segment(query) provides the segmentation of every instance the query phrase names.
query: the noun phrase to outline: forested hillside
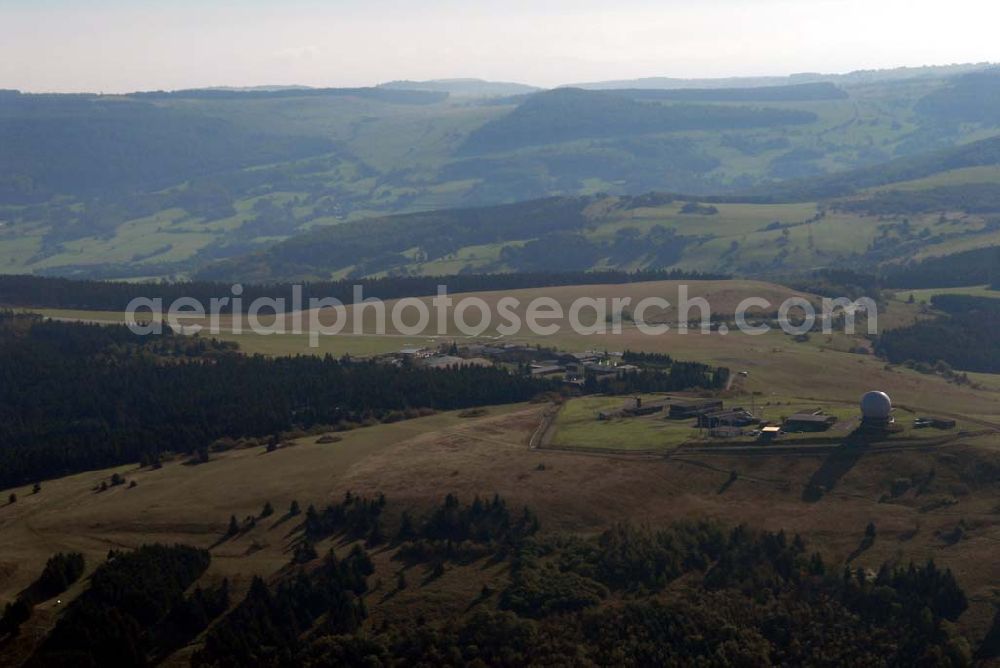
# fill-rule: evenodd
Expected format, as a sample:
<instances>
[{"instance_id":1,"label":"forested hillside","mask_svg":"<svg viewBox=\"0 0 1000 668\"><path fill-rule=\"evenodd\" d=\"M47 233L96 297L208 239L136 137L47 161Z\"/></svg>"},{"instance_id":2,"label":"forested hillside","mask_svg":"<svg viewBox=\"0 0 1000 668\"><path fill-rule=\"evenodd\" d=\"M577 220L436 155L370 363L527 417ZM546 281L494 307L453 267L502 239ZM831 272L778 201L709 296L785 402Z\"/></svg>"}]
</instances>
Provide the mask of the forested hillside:
<instances>
[{"instance_id":1,"label":"forested hillside","mask_svg":"<svg viewBox=\"0 0 1000 668\"><path fill-rule=\"evenodd\" d=\"M739 196L742 202L813 202L856 194L857 190L969 167L998 164L995 138L997 115L972 109L972 100L991 100L998 76L994 70L959 67L795 80L756 81L670 90L644 84L613 91L566 88L542 91L500 85L454 82L343 89L293 87L152 91L123 96L0 93L0 271L109 278L186 278L218 260L257 252L314 228L402 213L478 208L549 197L634 196L647 192L687 193L693 200ZM508 248L503 264L520 272L538 269L546 246L566 249L556 261L560 269L664 267L677 263L703 233L656 236L610 243L562 236L525 249ZM742 234L709 249L716 262L684 267L733 273L769 270L772 258L726 256L727 247ZM393 262L363 256L355 272L392 270ZM513 97L490 97L485 91L513 92ZM656 249L646 257L636 255L640 245ZM703 234L721 235L707 219Z\"/></svg>"},{"instance_id":2,"label":"forested hillside","mask_svg":"<svg viewBox=\"0 0 1000 668\"><path fill-rule=\"evenodd\" d=\"M85 96L59 96L2 94L0 110L0 203L41 203L57 195L88 195L156 190L205 175L260 164L286 161L332 151L332 141L322 137L300 137L252 132L219 118L126 100L110 100ZM170 206L162 204L153 211Z\"/></svg>"},{"instance_id":3,"label":"forested hillside","mask_svg":"<svg viewBox=\"0 0 1000 668\"><path fill-rule=\"evenodd\" d=\"M822 177L791 181L785 184L771 186L757 194L765 200L796 200L837 197L850 195L860 190L909 180L918 179L947 171L970 167L1000 165L1000 137L992 137L958 146L946 148L896 159L888 162Z\"/></svg>"},{"instance_id":4,"label":"forested hillside","mask_svg":"<svg viewBox=\"0 0 1000 668\"><path fill-rule=\"evenodd\" d=\"M66 612L32 657L28 665L147 665L210 626L192 657L192 666L293 665L503 666L560 664L569 656L586 665L688 665L863 664L964 666L972 661L970 645L952 626L969 603L951 572L932 563L884 565L876 572L828 563L799 536L691 520L656 529L620 523L592 537L539 535L540 524L531 509L511 509L501 496L463 502L453 494L421 517L404 512L399 522L385 519L394 503L383 495L371 499L349 493L321 511L310 505L303 521L291 529L297 544L287 565L269 581L255 576L244 597L229 610L229 583L184 593L210 564L209 552L184 546L145 545L134 551L113 551L92 577L90 589L69 605ZM425 585L453 571L482 564L503 564L507 573L500 592L486 586L458 607L434 615L386 616L376 625L368 618L409 586L402 568L391 586L376 576L376 553L389 551L399 563L429 571ZM312 542L333 536L343 540L321 556Z\"/></svg>"},{"instance_id":5,"label":"forested hillside","mask_svg":"<svg viewBox=\"0 0 1000 668\"><path fill-rule=\"evenodd\" d=\"M1000 245L998 186L989 179L1000 176L1000 142L992 139L948 154L958 161L925 158L919 163L930 170L951 163L961 167L925 175L926 179L895 182L877 190L850 190L850 196L810 202L774 203L651 193L632 197L597 196L549 198L509 205L397 215L318 228L255 253L211 264L198 273L200 279L256 281L325 280L334 277L522 272L674 269L769 278L833 267L898 276L916 258L947 255L971 248ZM985 277L964 285L990 281Z\"/></svg>"},{"instance_id":6,"label":"forested hillside","mask_svg":"<svg viewBox=\"0 0 1000 668\"><path fill-rule=\"evenodd\" d=\"M210 445L219 438L271 438L292 428L338 430L414 417L428 410L447 410L526 401L560 388L560 382L532 377L526 368L511 370L497 366L466 366L440 369L314 356L272 357L241 355L233 344L203 338L169 334L140 336L122 325L93 325L47 321L35 316L0 313L0 462L0 487L130 462L156 463L166 453L196 455L192 463L208 461ZM587 392L671 391L722 386L728 374L703 364L675 362L668 370L633 373L584 386Z\"/></svg>"},{"instance_id":7,"label":"forested hillside","mask_svg":"<svg viewBox=\"0 0 1000 668\"><path fill-rule=\"evenodd\" d=\"M247 303L259 298L283 299L286 305L294 305L295 289L299 288L303 305L308 305L310 299L332 297L345 304L354 303L355 287L360 288L363 297L383 300L434 295L442 284L448 287L448 294L579 285L605 285L652 281L726 279L725 275L675 270L661 270L629 272L609 270L593 272L559 272L443 275L439 276L400 276L312 282L304 284L275 283L257 284L241 284L243 300ZM113 281L80 280L19 275L0 275L0 305L10 307L75 309L122 312L132 300L137 298L160 299L165 308L178 299L189 296L209 305L211 299L232 295L232 283L201 281L158 283L133 283ZM231 302L220 306L220 313L231 312Z\"/></svg>"},{"instance_id":8,"label":"forested hillside","mask_svg":"<svg viewBox=\"0 0 1000 668\"><path fill-rule=\"evenodd\" d=\"M887 331L878 339L877 350L891 362L917 364L927 369L942 365L948 368L989 373L1000 373L1000 338L996 335L1000 327L1000 300L962 295L937 295L932 298L932 306L946 314L933 319L920 321L908 327Z\"/></svg>"},{"instance_id":9,"label":"forested hillside","mask_svg":"<svg viewBox=\"0 0 1000 668\"><path fill-rule=\"evenodd\" d=\"M668 131L712 130L717 131L804 124L816 121L818 117L810 112L740 107L685 105L666 106L633 100L627 93L579 90L565 88L533 95L509 114L474 131L463 144L462 151L469 153L515 149L527 146L555 143L576 139L636 135Z\"/></svg>"}]
</instances>

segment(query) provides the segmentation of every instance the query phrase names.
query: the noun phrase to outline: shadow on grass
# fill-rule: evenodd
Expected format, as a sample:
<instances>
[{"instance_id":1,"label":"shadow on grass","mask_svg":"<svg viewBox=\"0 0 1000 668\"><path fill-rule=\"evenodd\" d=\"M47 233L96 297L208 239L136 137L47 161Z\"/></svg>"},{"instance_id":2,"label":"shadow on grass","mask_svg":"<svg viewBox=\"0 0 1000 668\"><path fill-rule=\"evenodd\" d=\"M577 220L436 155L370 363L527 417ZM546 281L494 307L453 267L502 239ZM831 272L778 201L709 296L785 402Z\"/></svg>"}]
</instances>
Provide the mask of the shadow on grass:
<instances>
[{"instance_id":1,"label":"shadow on grass","mask_svg":"<svg viewBox=\"0 0 1000 668\"><path fill-rule=\"evenodd\" d=\"M851 563L851 562L873 546L875 541L874 536L866 536L861 541L858 546L847 558L847 563Z\"/></svg>"},{"instance_id":2,"label":"shadow on grass","mask_svg":"<svg viewBox=\"0 0 1000 668\"><path fill-rule=\"evenodd\" d=\"M851 471L864 454L865 448L863 444L856 442L848 442L829 454L818 469L811 476L802 493L802 500L809 503L817 502L827 493L833 490L838 483L847 473Z\"/></svg>"},{"instance_id":3,"label":"shadow on grass","mask_svg":"<svg viewBox=\"0 0 1000 668\"><path fill-rule=\"evenodd\" d=\"M268 532L280 526L285 523L291 519L300 515L302 513L296 513L294 514L286 512L286 513L276 520L268 529ZM296 528L298 527L293 527L293 532Z\"/></svg>"},{"instance_id":4,"label":"shadow on grass","mask_svg":"<svg viewBox=\"0 0 1000 668\"><path fill-rule=\"evenodd\" d=\"M717 491L717 495L720 495L726 492L738 479L738 474L734 471L732 471L726 481L719 487Z\"/></svg>"}]
</instances>

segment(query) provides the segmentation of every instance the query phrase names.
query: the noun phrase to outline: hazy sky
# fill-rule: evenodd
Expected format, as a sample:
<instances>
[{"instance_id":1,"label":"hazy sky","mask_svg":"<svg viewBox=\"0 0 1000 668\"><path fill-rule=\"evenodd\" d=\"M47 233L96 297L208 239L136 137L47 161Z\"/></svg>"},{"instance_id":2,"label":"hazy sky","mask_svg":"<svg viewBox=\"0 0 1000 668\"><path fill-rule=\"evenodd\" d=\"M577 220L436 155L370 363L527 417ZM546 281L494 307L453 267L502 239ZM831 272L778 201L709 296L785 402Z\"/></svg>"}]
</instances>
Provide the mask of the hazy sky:
<instances>
[{"instance_id":1,"label":"hazy sky","mask_svg":"<svg viewBox=\"0 0 1000 668\"><path fill-rule=\"evenodd\" d=\"M487 3L470 0L342 0L312 1L216 0L156 2L133 0L0 0L0 89L114 92L218 85L303 84L320 86L369 85L394 79L477 77L542 85L639 76L706 77L775 74L809 71L834 72L910 65L1000 61L1000 4L993 0L600 0L510 0Z\"/></svg>"}]
</instances>

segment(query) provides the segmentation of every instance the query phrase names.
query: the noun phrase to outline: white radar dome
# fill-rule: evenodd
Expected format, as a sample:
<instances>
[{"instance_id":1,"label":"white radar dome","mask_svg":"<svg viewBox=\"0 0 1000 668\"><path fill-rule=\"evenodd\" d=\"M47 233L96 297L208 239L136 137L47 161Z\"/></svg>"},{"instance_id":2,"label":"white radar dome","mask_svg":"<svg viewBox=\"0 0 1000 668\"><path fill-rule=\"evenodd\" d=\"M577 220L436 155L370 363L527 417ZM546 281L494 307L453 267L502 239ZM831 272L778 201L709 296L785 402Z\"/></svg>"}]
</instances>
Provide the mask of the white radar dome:
<instances>
[{"instance_id":1,"label":"white radar dome","mask_svg":"<svg viewBox=\"0 0 1000 668\"><path fill-rule=\"evenodd\" d=\"M863 417L874 419L887 419L890 415L892 408L890 397L886 393L879 391L870 391L863 395L860 402L860 406Z\"/></svg>"}]
</instances>

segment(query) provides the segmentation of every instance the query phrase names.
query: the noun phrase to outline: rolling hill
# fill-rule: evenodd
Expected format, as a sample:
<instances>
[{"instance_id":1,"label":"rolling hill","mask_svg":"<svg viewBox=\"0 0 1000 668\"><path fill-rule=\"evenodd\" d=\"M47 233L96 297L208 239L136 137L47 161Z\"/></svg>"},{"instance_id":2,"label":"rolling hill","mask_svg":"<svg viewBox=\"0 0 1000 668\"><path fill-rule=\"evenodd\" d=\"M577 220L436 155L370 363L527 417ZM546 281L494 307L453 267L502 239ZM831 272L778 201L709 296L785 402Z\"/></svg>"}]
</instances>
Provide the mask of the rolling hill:
<instances>
[{"instance_id":1,"label":"rolling hill","mask_svg":"<svg viewBox=\"0 0 1000 668\"><path fill-rule=\"evenodd\" d=\"M958 147L889 163L883 166L778 186L774 195L705 199L659 194L626 197L605 195L551 198L507 205L397 215L318 228L253 254L207 266L198 276L218 280L275 281L389 275L673 268L750 276L788 275L825 267L850 268L902 276L909 261L1000 245L996 215L1000 213L1000 139L993 138ZM977 274L970 284L990 282L990 276Z\"/></svg>"},{"instance_id":2,"label":"rolling hill","mask_svg":"<svg viewBox=\"0 0 1000 668\"><path fill-rule=\"evenodd\" d=\"M219 260L263 252L275 244L320 227L405 213L480 208L551 197L634 196L649 192L680 192L703 198L747 194L746 202L811 202L972 165L993 165L993 157L968 154L988 147L975 143L996 134L996 115L946 111L942 99L966 109L977 94L989 101L1000 77L993 70L961 67L809 78L704 83L673 91L637 84L610 91L563 89L536 92L472 82L400 82L375 88L154 91L121 96L0 94L0 131L9 150L0 159L0 271L112 278L184 278ZM595 250L573 238L562 242L580 256L564 266L645 266L677 259L681 244L691 265L711 270L764 271L775 262L771 251L746 253L728 268L722 254L744 236L722 233L711 224L694 234L668 221L665 227L700 239L703 253L691 239L652 242L652 250L670 246L657 258L628 257L624 246ZM500 235L482 242L472 267L532 266L531 250L508 249L509 263L497 263L495 244L532 239ZM864 253L877 234L864 225L863 242L820 247L831 261L844 261L844 253ZM761 224L803 222L816 212L769 216L763 209L739 214ZM433 257L458 271L468 263L463 254ZM403 269L401 263L377 261L372 271ZM493 98L465 92L488 89L511 94ZM57 119L73 132L46 130ZM320 273L348 269L341 263Z\"/></svg>"},{"instance_id":3,"label":"rolling hill","mask_svg":"<svg viewBox=\"0 0 1000 668\"><path fill-rule=\"evenodd\" d=\"M590 138L643 135L664 132L743 130L753 128L768 128L813 123L819 118L811 112L759 108L691 105L660 105L635 100L628 92L599 92L562 88L533 95L506 116L488 123L470 134L460 149L467 153L502 151ZM735 90L733 95L723 98L727 101L742 99ZM743 99L768 99L749 96ZM694 96L687 99L700 99Z\"/></svg>"},{"instance_id":4,"label":"rolling hill","mask_svg":"<svg viewBox=\"0 0 1000 668\"><path fill-rule=\"evenodd\" d=\"M410 212L425 212L415 221L442 217L442 209L471 210L553 197L588 199L605 195L627 199L649 192L682 192L701 199L726 197L749 204L797 203L782 209L728 207L722 217L682 213L680 207L654 206L647 221L614 225L638 228L638 241L626 230L622 239L600 214L584 227L561 229L559 268L679 266L741 274L791 269L803 264L865 263L879 234L873 217L843 208L838 213L857 235L848 235L825 224L797 226L818 214L828 198L854 197L856 191L949 174L946 187L996 182L984 172L959 174L961 169L996 166L995 115L967 116L971 99L991 99L1000 77L995 70L971 67L859 74L855 76L742 81L673 89L634 85L615 90L560 89L536 92L478 81L398 82L375 88L342 89L287 87L153 91L121 96L0 94L0 134L7 149L0 158L0 271L100 278L185 278L228 258L286 255L287 247L270 247L316 229ZM353 260L303 266L262 270L260 276L333 275L406 271L431 272L539 268L550 242L500 226L496 235L478 233L451 249L425 249L407 233L408 245L356 250ZM926 232L938 241L905 245L906 251L969 242L957 226ZM790 240L757 231L773 223L789 229ZM962 192L938 192L933 199L958 199ZM813 247L795 234L812 231ZM429 257L399 259L419 249ZM880 247L876 261L891 260Z\"/></svg>"}]
</instances>

